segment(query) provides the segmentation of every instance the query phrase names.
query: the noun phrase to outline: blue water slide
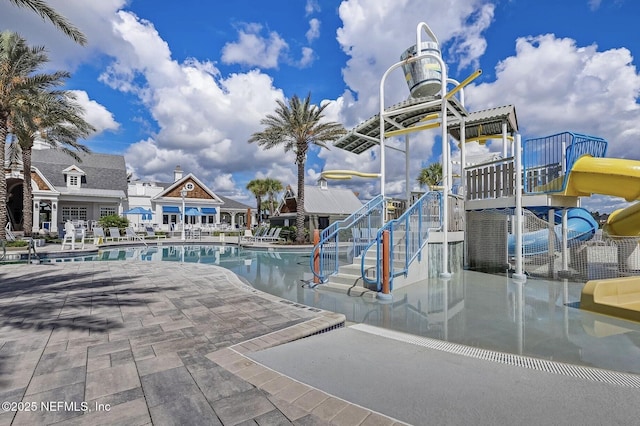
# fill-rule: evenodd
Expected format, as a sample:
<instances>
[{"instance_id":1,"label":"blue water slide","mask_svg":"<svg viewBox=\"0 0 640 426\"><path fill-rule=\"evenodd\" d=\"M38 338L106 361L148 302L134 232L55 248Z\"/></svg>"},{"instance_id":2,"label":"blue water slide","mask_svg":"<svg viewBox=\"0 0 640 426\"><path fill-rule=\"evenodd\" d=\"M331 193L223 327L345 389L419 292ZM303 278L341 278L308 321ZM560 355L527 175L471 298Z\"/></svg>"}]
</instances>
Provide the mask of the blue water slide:
<instances>
[{"instance_id":1,"label":"blue water slide","mask_svg":"<svg viewBox=\"0 0 640 426\"><path fill-rule=\"evenodd\" d=\"M582 208L572 208L567 210L567 231L569 244L590 240L594 235L598 228L598 224L589 212ZM549 233L549 228L536 231L524 233L523 238L523 251L524 255L537 255L547 253L548 249ZM556 210L554 216L554 229L556 245L556 249L560 249L560 245L562 240L562 210ZM549 210L548 206L528 209L539 217L547 219ZM508 251L510 256L515 255L515 234L510 234L508 238Z\"/></svg>"}]
</instances>

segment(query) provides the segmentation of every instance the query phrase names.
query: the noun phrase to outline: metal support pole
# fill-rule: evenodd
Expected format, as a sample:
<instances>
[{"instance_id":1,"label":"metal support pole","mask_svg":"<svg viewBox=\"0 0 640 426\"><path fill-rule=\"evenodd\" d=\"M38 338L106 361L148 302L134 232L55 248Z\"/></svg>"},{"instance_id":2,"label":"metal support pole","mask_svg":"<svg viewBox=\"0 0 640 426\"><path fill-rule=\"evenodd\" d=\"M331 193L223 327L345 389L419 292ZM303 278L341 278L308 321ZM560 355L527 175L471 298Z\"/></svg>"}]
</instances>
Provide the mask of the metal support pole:
<instances>
[{"instance_id":1,"label":"metal support pole","mask_svg":"<svg viewBox=\"0 0 640 426\"><path fill-rule=\"evenodd\" d=\"M319 276L320 272L320 251L318 245L320 241L320 229L314 229L313 236L313 244L316 248L313 254L314 258L313 262L314 272L314 276L313 280L314 284L319 284L320 282Z\"/></svg>"},{"instance_id":2,"label":"metal support pole","mask_svg":"<svg viewBox=\"0 0 640 426\"><path fill-rule=\"evenodd\" d=\"M390 292L390 230L384 230L382 236L382 266L381 270L382 278L382 287L381 292L378 292L377 297L383 300L389 300L393 297Z\"/></svg>"},{"instance_id":3,"label":"metal support pole","mask_svg":"<svg viewBox=\"0 0 640 426\"><path fill-rule=\"evenodd\" d=\"M568 211L566 208L562 210L562 271L566 273L568 270L568 215Z\"/></svg>"},{"instance_id":4,"label":"metal support pole","mask_svg":"<svg viewBox=\"0 0 640 426\"><path fill-rule=\"evenodd\" d=\"M522 163L521 140L520 134L516 134L514 151L515 165L515 232L516 270L513 276L513 280L526 281L526 277L523 272L523 255L522 251L523 247L523 225L522 192Z\"/></svg>"},{"instance_id":5,"label":"metal support pole","mask_svg":"<svg viewBox=\"0 0 640 426\"><path fill-rule=\"evenodd\" d=\"M406 194L406 210L410 207L411 202L410 197L411 193L410 182L410 178L409 171L410 167L409 148L409 136L408 133L405 137L405 164Z\"/></svg>"}]
</instances>

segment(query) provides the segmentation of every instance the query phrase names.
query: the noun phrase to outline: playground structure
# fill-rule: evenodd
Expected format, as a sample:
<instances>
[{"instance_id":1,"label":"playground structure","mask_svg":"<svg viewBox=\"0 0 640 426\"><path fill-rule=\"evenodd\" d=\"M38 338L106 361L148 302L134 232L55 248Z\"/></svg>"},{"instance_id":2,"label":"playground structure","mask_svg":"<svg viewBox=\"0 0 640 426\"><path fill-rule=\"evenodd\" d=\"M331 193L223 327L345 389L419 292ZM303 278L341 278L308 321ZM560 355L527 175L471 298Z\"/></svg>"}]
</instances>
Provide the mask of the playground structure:
<instances>
[{"instance_id":1,"label":"playground structure","mask_svg":"<svg viewBox=\"0 0 640 426\"><path fill-rule=\"evenodd\" d=\"M580 207L580 198L600 194L624 198L628 201L640 200L640 161L606 158L607 141L598 137L569 132L521 141L515 107L510 105L470 113L464 106L464 88L482 73L477 71L461 82L448 78L446 65L441 58L437 39L424 22L416 28L416 44L405 51L400 60L384 73L380 83L380 113L357 126L335 143L336 147L359 154L376 146L380 147L380 195L352 216L325 229L317 237L311 262L316 284L326 284L326 288L351 291L355 288L373 290L378 298L389 299L393 289L429 277L450 278L451 274L466 268L487 272L511 272L514 280L525 282L528 275L554 279L565 278L580 281L640 275L640 203L611 214L602 234L590 213ZM413 202L397 220L385 221L385 154L387 138L404 136L407 201L410 197L409 157L411 133L436 128L441 129L443 181L439 191L428 192ZM412 97L398 104L385 108L385 83L389 73L402 67ZM484 143L488 140L502 140L502 151L489 160L470 164L466 158L466 143L474 141ZM452 191L454 176L451 165L451 137L460 147L460 180L457 191ZM347 171L327 171L326 177L344 179L353 176L372 177L376 175ZM340 247L351 247L350 256L340 258ZM422 42L423 31L433 40Z\"/></svg>"}]
</instances>

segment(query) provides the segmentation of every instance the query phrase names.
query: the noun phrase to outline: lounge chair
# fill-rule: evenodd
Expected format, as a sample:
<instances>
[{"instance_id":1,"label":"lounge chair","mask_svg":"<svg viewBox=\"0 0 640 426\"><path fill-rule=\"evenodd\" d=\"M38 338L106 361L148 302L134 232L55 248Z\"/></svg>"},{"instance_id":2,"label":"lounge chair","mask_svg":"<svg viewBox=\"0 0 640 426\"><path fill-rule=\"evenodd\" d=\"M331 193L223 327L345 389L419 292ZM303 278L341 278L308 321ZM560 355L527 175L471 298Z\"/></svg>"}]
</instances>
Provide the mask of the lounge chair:
<instances>
[{"instance_id":1,"label":"lounge chair","mask_svg":"<svg viewBox=\"0 0 640 426\"><path fill-rule=\"evenodd\" d=\"M94 244L101 244L101 243L106 241L106 237L104 231L102 227L95 226L93 229L93 232Z\"/></svg>"},{"instance_id":2,"label":"lounge chair","mask_svg":"<svg viewBox=\"0 0 640 426\"><path fill-rule=\"evenodd\" d=\"M154 227L146 227L145 230L147 239L148 238L153 238L158 239L162 238L166 239L166 235L160 235L156 234L153 228Z\"/></svg>"},{"instance_id":3,"label":"lounge chair","mask_svg":"<svg viewBox=\"0 0 640 426\"><path fill-rule=\"evenodd\" d=\"M143 238L135 232L135 230L131 227L126 227L125 230L126 239L129 241L138 241L142 242L145 246L147 245Z\"/></svg>"},{"instance_id":4,"label":"lounge chair","mask_svg":"<svg viewBox=\"0 0 640 426\"><path fill-rule=\"evenodd\" d=\"M119 228L115 227L110 227L109 230L109 235L110 236L105 239L110 240L115 242L117 241L121 241L123 238L120 234Z\"/></svg>"},{"instance_id":5,"label":"lounge chair","mask_svg":"<svg viewBox=\"0 0 640 426\"><path fill-rule=\"evenodd\" d=\"M244 235L240 237L240 243L247 243L255 241L255 238L251 230L249 229L248 229L244 231Z\"/></svg>"},{"instance_id":6,"label":"lounge chair","mask_svg":"<svg viewBox=\"0 0 640 426\"><path fill-rule=\"evenodd\" d=\"M201 239L201 229L198 227L193 227L195 228L188 229L186 233L186 237L192 239Z\"/></svg>"},{"instance_id":7,"label":"lounge chair","mask_svg":"<svg viewBox=\"0 0 640 426\"><path fill-rule=\"evenodd\" d=\"M271 237L275 233L277 228L268 228L264 233L264 234L258 237L255 237L255 241L259 241L261 242Z\"/></svg>"},{"instance_id":8,"label":"lounge chair","mask_svg":"<svg viewBox=\"0 0 640 426\"><path fill-rule=\"evenodd\" d=\"M280 231L281 233L282 228L275 228L275 230L271 235L267 236L261 238L261 241L272 242L280 241L284 239L280 237L279 238Z\"/></svg>"}]
</instances>

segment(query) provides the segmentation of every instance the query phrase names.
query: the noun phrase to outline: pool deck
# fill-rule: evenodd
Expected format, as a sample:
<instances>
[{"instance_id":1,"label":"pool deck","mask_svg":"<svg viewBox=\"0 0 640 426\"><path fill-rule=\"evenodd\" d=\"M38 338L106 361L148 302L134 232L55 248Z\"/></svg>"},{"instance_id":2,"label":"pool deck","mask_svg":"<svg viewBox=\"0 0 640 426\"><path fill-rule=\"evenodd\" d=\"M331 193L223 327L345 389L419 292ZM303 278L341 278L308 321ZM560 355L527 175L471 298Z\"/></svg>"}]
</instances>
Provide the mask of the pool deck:
<instances>
[{"instance_id":1,"label":"pool deck","mask_svg":"<svg viewBox=\"0 0 640 426\"><path fill-rule=\"evenodd\" d=\"M0 265L0 398L22 411L0 411L0 424L225 424L373 425L412 424L633 424L637 421L639 376L602 371L604 377L619 377L621 384L502 363L422 346L356 326L342 328L345 316L286 301L250 288L229 270L212 265L170 262L70 262L37 265L15 264Z\"/></svg>"}]
</instances>

